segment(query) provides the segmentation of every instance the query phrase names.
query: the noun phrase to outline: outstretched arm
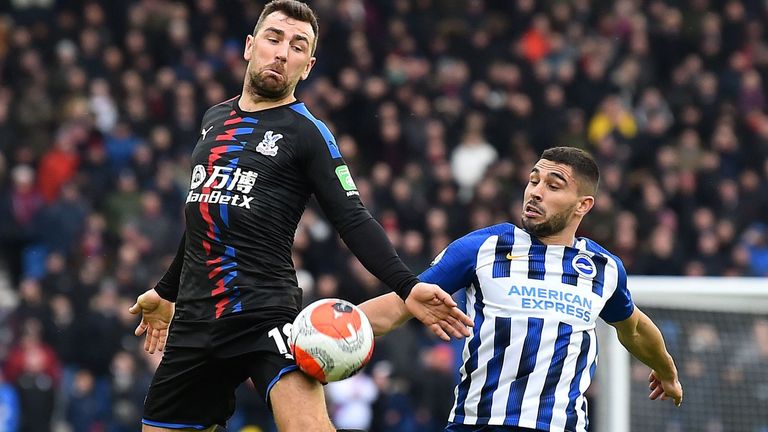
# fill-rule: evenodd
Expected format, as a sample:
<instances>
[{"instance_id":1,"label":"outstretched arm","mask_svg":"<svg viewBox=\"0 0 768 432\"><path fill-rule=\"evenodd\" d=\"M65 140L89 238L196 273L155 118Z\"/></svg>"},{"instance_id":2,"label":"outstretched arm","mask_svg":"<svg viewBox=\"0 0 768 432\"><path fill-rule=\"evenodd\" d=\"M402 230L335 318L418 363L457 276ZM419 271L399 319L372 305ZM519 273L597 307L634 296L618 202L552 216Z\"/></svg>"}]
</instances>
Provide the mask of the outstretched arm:
<instances>
[{"instance_id":1,"label":"outstretched arm","mask_svg":"<svg viewBox=\"0 0 768 432\"><path fill-rule=\"evenodd\" d=\"M453 334L452 328L462 335L470 335L465 325L472 325L471 320L457 308L452 298L437 285L421 282L400 259L381 225L375 221L359 199L359 193L330 132L322 123L313 120L314 126L307 129L304 142L304 159L308 176L314 186L313 191L321 207L350 250L360 261L364 267L393 290L404 302L407 309L441 338L447 339L446 329Z\"/></svg>"},{"instance_id":2,"label":"outstretched arm","mask_svg":"<svg viewBox=\"0 0 768 432\"><path fill-rule=\"evenodd\" d=\"M678 407L683 401L683 390L678 378L677 370L673 359L666 349L662 334L648 316L636 307L628 319L610 324L616 328L619 340L626 349L634 356L652 369L649 378L651 392L649 397L654 400L660 397L664 400L671 398Z\"/></svg>"},{"instance_id":3,"label":"outstretched arm","mask_svg":"<svg viewBox=\"0 0 768 432\"><path fill-rule=\"evenodd\" d=\"M449 311L454 309L457 314L462 313L455 304L453 299L436 285L424 283L418 283L413 289L405 303L395 292L382 295L367 301L359 305L368 318L375 336L381 336L395 329L414 316L409 309L406 303L410 301L443 305ZM436 308L429 311L427 316L421 319L437 336L446 341L452 337L457 338L468 336L467 324L446 312L439 315L441 308ZM444 293L448 298L439 298ZM446 306L452 302L455 306Z\"/></svg>"},{"instance_id":4,"label":"outstretched arm","mask_svg":"<svg viewBox=\"0 0 768 432\"><path fill-rule=\"evenodd\" d=\"M401 261L388 239L382 227L372 218L344 235L343 240L364 266L373 274L390 286L400 301L398 307L402 306L411 314L423 323L441 339L449 340L451 335L458 338L469 336L468 326L472 325L471 319L459 309L452 297L437 284L420 282Z\"/></svg>"},{"instance_id":5,"label":"outstretched arm","mask_svg":"<svg viewBox=\"0 0 768 432\"><path fill-rule=\"evenodd\" d=\"M396 293L392 292L371 299L359 305L368 318L373 330L375 336L381 336L389 332L398 327L412 317L405 306L405 304Z\"/></svg>"}]
</instances>

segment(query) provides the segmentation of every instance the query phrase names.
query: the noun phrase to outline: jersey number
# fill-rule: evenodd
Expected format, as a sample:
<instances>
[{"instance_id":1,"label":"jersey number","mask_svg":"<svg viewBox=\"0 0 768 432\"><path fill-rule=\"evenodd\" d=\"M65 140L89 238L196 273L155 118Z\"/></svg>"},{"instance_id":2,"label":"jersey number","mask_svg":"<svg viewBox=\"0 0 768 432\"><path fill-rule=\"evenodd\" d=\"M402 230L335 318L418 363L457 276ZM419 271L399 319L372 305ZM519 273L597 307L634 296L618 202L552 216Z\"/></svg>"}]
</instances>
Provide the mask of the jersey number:
<instances>
[{"instance_id":1,"label":"jersey number","mask_svg":"<svg viewBox=\"0 0 768 432\"><path fill-rule=\"evenodd\" d=\"M286 323L282 328L282 333L278 327L274 328L268 332L268 336L273 339L280 354L288 354L289 350L287 344L288 339L290 338L292 323Z\"/></svg>"}]
</instances>

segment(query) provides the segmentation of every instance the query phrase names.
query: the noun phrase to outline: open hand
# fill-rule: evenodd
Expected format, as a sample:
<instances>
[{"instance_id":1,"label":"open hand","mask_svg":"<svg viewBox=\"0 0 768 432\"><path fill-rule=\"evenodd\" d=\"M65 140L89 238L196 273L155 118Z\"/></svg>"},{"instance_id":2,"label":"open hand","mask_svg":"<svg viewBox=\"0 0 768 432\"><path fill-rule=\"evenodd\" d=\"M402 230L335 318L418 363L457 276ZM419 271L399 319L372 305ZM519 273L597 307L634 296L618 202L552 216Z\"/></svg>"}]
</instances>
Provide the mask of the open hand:
<instances>
[{"instance_id":1,"label":"open hand","mask_svg":"<svg viewBox=\"0 0 768 432\"><path fill-rule=\"evenodd\" d=\"M140 323L135 330L135 335L140 336L146 332L146 337L144 347L145 351L152 354L156 351L163 351L167 340L169 327L174 311L174 303L164 299L152 288L138 297L136 303L128 311L133 314L142 314L142 318Z\"/></svg>"},{"instance_id":2,"label":"open hand","mask_svg":"<svg viewBox=\"0 0 768 432\"><path fill-rule=\"evenodd\" d=\"M473 326L472 320L458 308L456 303L450 295L444 291L437 285L422 282L415 285L405 302L407 309L411 314L422 322L441 339L448 341L451 336L458 338L466 337L471 335L467 326Z\"/></svg>"}]
</instances>

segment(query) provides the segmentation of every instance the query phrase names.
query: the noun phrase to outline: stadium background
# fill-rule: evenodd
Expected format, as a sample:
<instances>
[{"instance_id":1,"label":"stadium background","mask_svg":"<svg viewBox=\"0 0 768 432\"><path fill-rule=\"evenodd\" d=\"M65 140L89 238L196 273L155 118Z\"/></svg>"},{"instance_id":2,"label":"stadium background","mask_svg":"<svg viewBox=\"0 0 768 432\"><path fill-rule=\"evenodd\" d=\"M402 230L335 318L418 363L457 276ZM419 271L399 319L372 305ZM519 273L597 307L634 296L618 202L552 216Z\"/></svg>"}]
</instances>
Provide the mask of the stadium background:
<instances>
[{"instance_id":1,"label":"stadium background","mask_svg":"<svg viewBox=\"0 0 768 432\"><path fill-rule=\"evenodd\" d=\"M603 172L601 194L580 232L620 255L631 275L767 276L768 268L768 142L765 83L768 66L768 5L758 0L599 1L577 0L321 0L309 2L317 11L321 29L316 68L297 94L333 131L368 208L383 225L406 263L417 273L454 238L480 226L519 219L521 193L529 168L543 149L553 145L577 146L594 152ZM145 389L160 356L145 356L132 332L137 320L126 312L136 296L154 284L170 262L183 228L181 210L189 179L189 154L199 134L199 121L206 107L239 94L245 65L241 58L244 36L251 32L264 2L240 0L110 1L0 0L0 361L0 430L137 431ZM375 358L364 374L328 389L331 411L338 424L394 432L440 430L451 404L456 357L454 347L440 343L413 322L378 344ZM693 317L682 327L666 316L665 327L678 329L670 349L678 359L689 405L710 404L715 389L729 388L760 408L768 405L768 319L747 317L740 335ZM294 260L307 300L335 295L359 302L385 290L345 249L320 212L311 205L296 235ZM736 427L729 423L727 404L705 417L664 411L647 430L758 432L768 430L765 414ZM255 395L244 385L230 430L271 428ZM590 394L600 399L599 385ZM632 379L643 381L642 369Z\"/></svg>"}]
</instances>

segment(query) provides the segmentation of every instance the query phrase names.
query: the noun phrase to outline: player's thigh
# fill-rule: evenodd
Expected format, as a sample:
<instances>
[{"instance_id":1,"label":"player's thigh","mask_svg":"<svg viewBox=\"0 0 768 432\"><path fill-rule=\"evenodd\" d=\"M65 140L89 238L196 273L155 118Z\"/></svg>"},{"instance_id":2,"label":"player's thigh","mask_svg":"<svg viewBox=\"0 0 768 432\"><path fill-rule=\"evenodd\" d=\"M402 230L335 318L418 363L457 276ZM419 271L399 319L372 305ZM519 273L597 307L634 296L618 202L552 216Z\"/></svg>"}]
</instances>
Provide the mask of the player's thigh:
<instances>
[{"instance_id":1,"label":"player's thigh","mask_svg":"<svg viewBox=\"0 0 768 432\"><path fill-rule=\"evenodd\" d=\"M322 385L316 380L299 371L294 359L287 351L288 342L284 332L280 331L284 327L284 323L263 334L251 345L258 349L249 356L249 375L257 391L271 408L279 432L335 432L328 416Z\"/></svg>"},{"instance_id":2,"label":"player's thigh","mask_svg":"<svg viewBox=\"0 0 768 432\"><path fill-rule=\"evenodd\" d=\"M235 410L235 388L249 376L248 372L251 361L245 357L221 359L212 357L206 348L167 347L162 360L155 374L145 399L142 423L160 430L182 430L187 429L204 430L216 425L225 425Z\"/></svg>"},{"instance_id":3,"label":"player's thigh","mask_svg":"<svg viewBox=\"0 0 768 432\"><path fill-rule=\"evenodd\" d=\"M322 385L316 380L299 371L293 371L283 375L271 389L269 396L273 413L278 429L282 432L335 432L328 415Z\"/></svg>"}]
</instances>

